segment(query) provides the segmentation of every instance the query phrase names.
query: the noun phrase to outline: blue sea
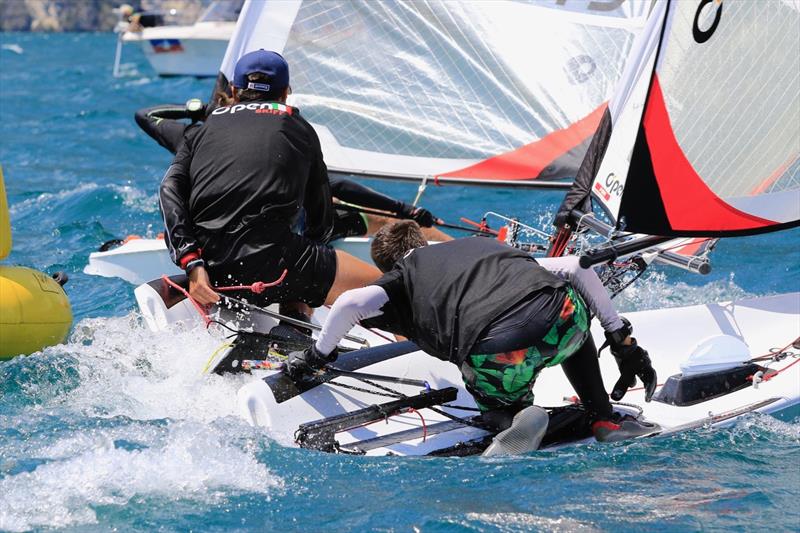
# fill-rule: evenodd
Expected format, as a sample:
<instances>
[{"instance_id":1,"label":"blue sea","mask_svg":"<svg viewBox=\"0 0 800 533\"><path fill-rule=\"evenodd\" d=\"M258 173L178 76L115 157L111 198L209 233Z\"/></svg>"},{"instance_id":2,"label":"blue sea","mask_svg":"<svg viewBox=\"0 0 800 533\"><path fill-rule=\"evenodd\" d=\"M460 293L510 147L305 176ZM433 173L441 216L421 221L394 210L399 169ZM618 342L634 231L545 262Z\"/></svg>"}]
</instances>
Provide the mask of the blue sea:
<instances>
[{"instance_id":1,"label":"blue sea","mask_svg":"<svg viewBox=\"0 0 800 533\"><path fill-rule=\"evenodd\" d=\"M800 530L800 422L754 415L725 430L699 430L663 439L544 452L516 458L366 458L328 455L285 447L277 437L247 425L236 413L235 394L247 377L201 377L198 369L212 348L187 331L153 334L146 329L134 302L133 287L123 281L82 274L88 255L106 240L131 234L154 235L162 230L155 193L171 156L137 129L132 116L137 107L210 96L212 81L187 78L158 79L137 49L126 49L122 77L111 77L115 38L112 34L41 35L0 33L0 161L4 171L14 235L14 250L6 262L70 274L67 290L76 319L67 343L0 364L0 530L145 531L420 531L427 532ZM618 299L622 310L657 308L800 290L800 230L723 241L713 255L713 272L705 277L656 266ZM476 220L487 209L514 215L545 229L560 199L560 193L429 187L423 203L439 216L456 223L461 215ZM416 187L371 181L377 189L411 200Z\"/></svg>"}]
</instances>

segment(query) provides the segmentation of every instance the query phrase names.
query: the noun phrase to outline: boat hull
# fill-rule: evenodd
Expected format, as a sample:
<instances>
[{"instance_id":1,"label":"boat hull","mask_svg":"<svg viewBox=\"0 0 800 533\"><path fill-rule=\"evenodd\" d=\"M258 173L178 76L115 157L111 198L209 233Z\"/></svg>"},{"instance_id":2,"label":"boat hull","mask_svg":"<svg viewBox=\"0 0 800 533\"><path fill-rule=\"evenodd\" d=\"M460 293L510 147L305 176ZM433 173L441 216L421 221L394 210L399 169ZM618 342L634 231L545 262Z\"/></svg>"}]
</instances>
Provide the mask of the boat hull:
<instances>
[{"instance_id":1,"label":"boat hull","mask_svg":"<svg viewBox=\"0 0 800 533\"><path fill-rule=\"evenodd\" d=\"M800 336L800 292L722 304L713 304L631 313L626 315L634 325L635 335L643 347L647 347L662 384L668 377L681 373L680 364L685 361L700 342L714 335L733 335L747 342L752 357L770 353L774 348L785 346ZM793 355L768 366L780 372L768 381L692 405L680 406L654 401L645 403L642 389L629 390L623 401L641 408L644 418L661 426L664 435L705 426L724 426L751 412L768 413L785 418L800 410L800 364L792 365L798 355ZM238 394L240 414L252 424L266 427L276 435L293 435L302 424L393 400L379 394L367 393L339 386L334 383L368 389L373 388L354 378L340 377L284 401L278 401L269 385L271 372L241 388ZM416 413L409 413L335 435L337 442L344 447L366 441L368 449L356 446L369 455L427 455L471 441L485 439L488 432L459 424L453 429L423 436L423 418L427 427L444 427L449 419L429 409L423 409ZM454 405L474 407L474 402L462 385L460 375L455 366L417 351L358 369L362 372L427 381L433 389L456 387L459 395ZM537 405L559 406L575 394L561 370L556 367L543 370L534 388ZM600 359L605 386L609 391L619 374L613 359L606 351ZM392 385L391 388L408 395L419 394L420 388L406 385ZM596 324L592 331L598 346L604 338L601 330ZM461 417L475 414L454 409L444 409L451 414ZM409 437L393 443L391 435L399 432ZM635 407L619 406L622 411L637 412ZM323 321L326 310L322 309L318 318ZM355 334L366 335L364 331L356 327Z\"/></svg>"},{"instance_id":2,"label":"boat hull","mask_svg":"<svg viewBox=\"0 0 800 533\"><path fill-rule=\"evenodd\" d=\"M146 283L163 275L177 275L183 272L171 261L164 239L130 238L118 246L105 251L94 252L89 255L88 264L84 269L84 273L106 277L118 277L135 285ZM333 247L341 249L371 264L370 251L371 239L364 237L350 237L333 242Z\"/></svg>"},{"instance_id":3,"label":"boat hull","mask_svg":"<svg viewBox=\"0 0 800 533\"><path fill-rule=\"evenodd\" d=\"M216 23L198 23L191 26L170 26L147 28L140 32L124 34L123 41L138 43L151 66L160 76L180 76L213 77L217 75L235 25L231 22L220 22Z\"/></svg>"}]
</instances>

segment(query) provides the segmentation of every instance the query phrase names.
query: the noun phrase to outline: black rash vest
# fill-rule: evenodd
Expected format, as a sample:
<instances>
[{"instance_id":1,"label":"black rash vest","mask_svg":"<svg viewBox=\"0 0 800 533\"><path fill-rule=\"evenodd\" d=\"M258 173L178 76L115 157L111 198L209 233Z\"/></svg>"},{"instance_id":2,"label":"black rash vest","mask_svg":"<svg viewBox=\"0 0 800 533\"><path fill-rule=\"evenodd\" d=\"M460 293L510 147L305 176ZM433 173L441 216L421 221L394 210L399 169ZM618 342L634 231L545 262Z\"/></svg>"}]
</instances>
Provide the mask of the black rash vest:
<instances>
[{"instance_id":1,"label":"black rash vest","mask_svg":"<svg viewBox=\"0 0 800 533\"><path fill-rule=\"evenodd\" d=\"M186 132L190 128L195 128L201 126L197 121L187 125L179 120L192 118L184 105L174 104L163 104L135 111L135 121L144 132L172 153L176 154ZM388 196L363 185L342 177L329 176L330 185L332 196L344 202L364 207L401 214L414 209L403 202Z\"/></svg>"},{"instance_id":2,"label":"black rash vest","mask_svg":"<svg viewBox=\"0 0 800 533\"><path fill-rule=\"evenodd\" d=\"M345 178L339 177L330 177L330 183L333 196L343 202L369 208L398 214L402 214L406 211L414 210L403 202L383 194L361 184Z\"/></svg>"},{"instance_id":3,"label":"black rash vest","mask_svg":"<svg viewBox=\"0 0 800 533\"><path fill-rule=\"evenodd\" d=\"M306 238L322 242L332 230L333 210L327 172L317 135L309 123L301 117L298 109L274 102L243 102L215 109L202 126L189 129L160 187L161 208L167 231L167 241L174 261L179 265L180 257L203 248L203 256L211 267L234 263L267 248L278 235L287 233L302 207L306 212Z\"/></svg>"},{"instance_id":4,"label":"black rash vest","mask_svg":"<svg viewBox=\"0 0 800 533\"><path fill-rule=\"evenodd\" d=\"M191 127L196 127L196 123L188 124L179 121L182 119L191 119L184 105L172 104L165 104L141 109L136 111L134 117L137 124L145 133L158 142L158 144L175 154L183 141L186 130Z\"/></svg>"},{"instance_id":5,"label":"black rash vest","mask_svg":"<svg viewBox=\"0 0 800 533\"><path fill-rule=\"evenodd\" d=\"M403 335L413 340L426 352L459 365L470 352L481 334L491 323L528 296L541 289L563 287L566 282L537 264L530 255L486 237L469 237L415 249L373 284L382 287L390 299L381 309L382 315L362 321L362 325L384 329Z\"/></svg>"}]
</instances>

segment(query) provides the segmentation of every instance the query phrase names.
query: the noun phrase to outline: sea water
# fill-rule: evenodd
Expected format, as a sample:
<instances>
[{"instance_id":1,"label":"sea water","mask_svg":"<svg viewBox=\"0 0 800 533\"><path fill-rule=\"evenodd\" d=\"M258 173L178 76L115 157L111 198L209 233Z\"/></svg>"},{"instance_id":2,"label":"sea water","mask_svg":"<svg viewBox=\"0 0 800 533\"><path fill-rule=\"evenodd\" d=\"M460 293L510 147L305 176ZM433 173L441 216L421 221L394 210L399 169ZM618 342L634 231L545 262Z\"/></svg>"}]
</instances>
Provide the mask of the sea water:
<instances>
[{"instance_id":1,"label":"sea water","mask_svg":"<svg viewBox=\"0 0 800 533\"><path fill-rule=\"evenodd\" d=\"M120 280L83 275L88 255L107 239L134 234L152 236L163 230L157 206L157 187L171 156L137 129L132 116L137 107L209 97L213 81L188 78L158 79L137 49L126 47L121 78L111 77L115 38L111 34L0 34L0 160L5 176L15 243L8 262L70 274L66 287L76 319L67 343L0 364L0 530L65 528L76 531L216 531L522 531L800 529L800 420L781 421L765 416L749 416L728 430L699 430L667 438L613 445L598 445L498 459L464 458L367 458L329 455L286 447L289 437L250 427L236 415L235 393L248 377L201 377L199 369L216 345L188 331L152 334L145 328L133 297L133 287ZM656 266L617 299L622 310L657 308L800 290L800 230L721 241L713 255L713 272L705 277ZM476 220L488 209L517 216L545 229L558 204L560 193L429 187L422 202L438 216L457 224L461 215ZM412 185L369 182L382 191L410 200L416 191Z\"/></svg>"}]
</instances>

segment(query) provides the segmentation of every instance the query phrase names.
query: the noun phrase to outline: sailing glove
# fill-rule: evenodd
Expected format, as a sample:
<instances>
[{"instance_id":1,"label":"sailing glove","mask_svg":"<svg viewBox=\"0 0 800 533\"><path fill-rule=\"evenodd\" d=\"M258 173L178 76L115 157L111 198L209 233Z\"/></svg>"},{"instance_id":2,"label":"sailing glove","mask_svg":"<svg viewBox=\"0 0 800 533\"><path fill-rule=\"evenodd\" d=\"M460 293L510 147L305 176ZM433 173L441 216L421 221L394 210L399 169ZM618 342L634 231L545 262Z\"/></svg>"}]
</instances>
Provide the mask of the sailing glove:
<instances>
[{"instance_id":1,"label":"sailing glove","mask_svg":"<svg viewBox=\"0 0 800 533\"><path fill-rule=\"evenodd\" d=\"M612 400L617 401L623 398L629 388L633 387L636 383L636 376L642 381L645 389L645 401L650 402L657 386L657 375L653 368L647 351L639 346L634 337L630 346L622 343L631 334L632 328L629 321L623 317L624 327L616 331L606 334L607 343L610 347L620 372L620 377L615 384L610 396Z\"/></svg>"},{"instance_id":2,"label":"sailing glove","mask_svg":"<svg viewBox=\"0 0 800 533\"><path fill-rule=\"evenodd\" d=\"M404 218L413 220L423 227L431 227L436 223L437 219L431 212L424 208L403 203L402 208L398 214Z\"/></svg>"},{"instance_id":3,"label":"sailing glove","mask_svg":"<svg viewBox=\"0 0 800 533\"><path fill-rule=\"evenodd\" d=\"M313 343L310 347L302 351L291 352L285 365L284 371L294 380L300 379L316 371L321 369L328 363L334 362L338 356L338 352L335 348L328 356L322 354Z\"/></svg>"}]
</instances>

